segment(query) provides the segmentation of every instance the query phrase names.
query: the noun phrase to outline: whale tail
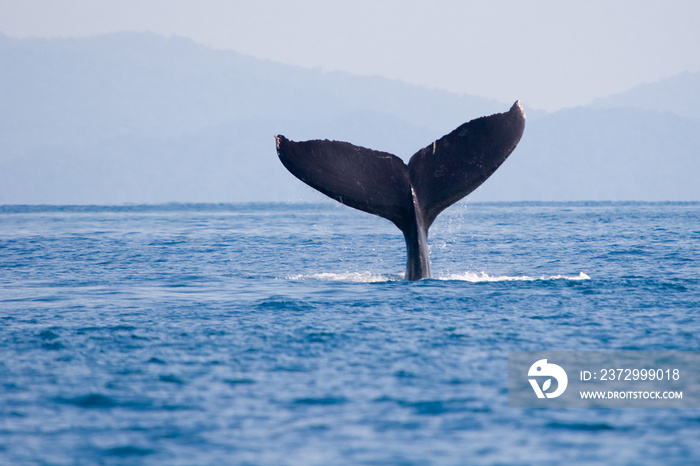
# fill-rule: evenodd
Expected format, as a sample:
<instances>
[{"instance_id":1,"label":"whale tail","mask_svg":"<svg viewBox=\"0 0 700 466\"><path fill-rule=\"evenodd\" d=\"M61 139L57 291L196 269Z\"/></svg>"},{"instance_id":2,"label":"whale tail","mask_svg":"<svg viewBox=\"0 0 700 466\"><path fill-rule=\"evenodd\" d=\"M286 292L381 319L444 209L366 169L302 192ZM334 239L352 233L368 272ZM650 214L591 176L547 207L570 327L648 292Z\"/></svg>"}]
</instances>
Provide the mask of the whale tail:
<instances>
[{"instance_id":1,"label":"whale tail","mask_svg":"<svg viewBox=\"0 0 700 466\"><path fill-rule=\"evenodd\" d=\"M356 146L346 142L319 140L293 142L280 135L276 136L278 156L285 167L303 182L343 204L390 220L403 232L407 247L407 266L405 278L412 281L430 277L430 267L427 243L428 229L441 212L476 189L501 165L516 147L524 131L525 115L519 100L507 112L479 118L466 123L414 154L407 165L398 157L392 154Z\"/></svg>"}]
</instances>

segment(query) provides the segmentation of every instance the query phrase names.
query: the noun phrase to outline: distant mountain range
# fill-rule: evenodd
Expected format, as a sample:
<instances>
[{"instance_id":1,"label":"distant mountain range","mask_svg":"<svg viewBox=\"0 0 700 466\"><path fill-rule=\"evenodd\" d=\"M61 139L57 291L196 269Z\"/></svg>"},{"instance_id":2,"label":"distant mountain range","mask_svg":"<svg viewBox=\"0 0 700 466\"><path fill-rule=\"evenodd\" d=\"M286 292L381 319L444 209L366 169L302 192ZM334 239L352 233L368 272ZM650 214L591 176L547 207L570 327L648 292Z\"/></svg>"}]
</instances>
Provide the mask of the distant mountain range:
<instances>
[{"instance_id":1,"label":"distant mountain range","mask_svg":"<svg viewBox=\"0 0 700 466\"><path fill-rule=\"evenodd\" d=\"M397 154L406 160L416 151L469 119L506 110L513 104L420 87L386 79L295 67L252 58L230 51L214 50L184 39L137 33L121 33L82 39L14 39L0 35L0 204L101 204L187 202L316 201L324 198L288 174L276 158L273 135L281 133L294 140L323 138L343 140ZM471 197L478 200L700 200L700 184L694 178L700 171L700 74L685 73L662 82L642 85L625 93L595 101L591 105L548 114L525 106L529 118L522 142L504 166Z\"/></svg>"},{"instance_id":2,"label":"distant mountain range","mask_svg":"<svg viewBox=\"0 0 700 466\"><path fill-rule=\"evenodd\" d=\"M640 85L627 92L596 100L590 105L595 108L612 108L627 107L674 113L678 115L696 119L700 119L700 73L693 73L685 72L660 82Z\"/></svg>"}]
</instances>

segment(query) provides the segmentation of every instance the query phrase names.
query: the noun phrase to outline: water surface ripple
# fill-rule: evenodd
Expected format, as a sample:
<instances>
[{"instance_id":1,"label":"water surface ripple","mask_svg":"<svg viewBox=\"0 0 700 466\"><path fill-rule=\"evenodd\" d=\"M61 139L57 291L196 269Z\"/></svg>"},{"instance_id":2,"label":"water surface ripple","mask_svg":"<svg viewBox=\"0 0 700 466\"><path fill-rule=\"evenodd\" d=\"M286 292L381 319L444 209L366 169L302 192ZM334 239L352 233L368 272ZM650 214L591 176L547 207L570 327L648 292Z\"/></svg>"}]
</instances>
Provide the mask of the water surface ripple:
<instances>
[{"instance_id":1,"label":"water surface ripple","mask_svg":"<svg viewBox=\"0 0 700 466\"><path fill-rule=\"evenodd\" d=\"M460 204L441 215L431 230L430 245L434 280L404 282L405 248L400 232L387 221L336 205L181 205L100 207L5 206L0 208L0 464L529 464L544 463L688 464L700 462L700 413L696 410L526 410L507 408L507 351L516 350L699 350L700 273L700 203L509 203L503 204Z\"/></svg>"}]
</instances>

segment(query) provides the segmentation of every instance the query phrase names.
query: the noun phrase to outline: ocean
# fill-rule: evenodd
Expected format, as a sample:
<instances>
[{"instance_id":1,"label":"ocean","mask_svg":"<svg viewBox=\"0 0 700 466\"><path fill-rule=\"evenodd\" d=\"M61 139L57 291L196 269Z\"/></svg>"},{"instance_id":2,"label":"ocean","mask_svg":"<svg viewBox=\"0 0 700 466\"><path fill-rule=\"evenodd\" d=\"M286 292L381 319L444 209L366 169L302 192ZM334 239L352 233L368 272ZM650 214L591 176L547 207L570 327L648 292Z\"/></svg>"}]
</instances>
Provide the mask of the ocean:
<instances>
[{"instance_id":1,"label":"ocean","mask_svg":"<svg viewBox=\"0 0 700 466\"><path fill-rule=\"evenodd\" d=\"M121 206L0 206L0 464L262 464L266 465L391 464L700 464L700 409L517 409L508 407L507 351L700 350L700 203L463 203L447 209L432 227L429 238L433 279L404 282L405 247L401 233L389 221L336 204L256 204Z\"/></svg>"}]
</instances>

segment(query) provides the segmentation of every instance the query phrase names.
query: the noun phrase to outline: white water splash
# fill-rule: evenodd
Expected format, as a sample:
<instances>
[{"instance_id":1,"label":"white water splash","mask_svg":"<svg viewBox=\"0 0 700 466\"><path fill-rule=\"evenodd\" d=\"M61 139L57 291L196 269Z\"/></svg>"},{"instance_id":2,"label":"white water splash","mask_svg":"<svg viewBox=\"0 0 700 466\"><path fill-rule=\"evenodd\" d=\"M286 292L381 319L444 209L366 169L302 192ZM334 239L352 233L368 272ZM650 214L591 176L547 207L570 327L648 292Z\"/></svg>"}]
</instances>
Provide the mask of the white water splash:
<instances>
[{"instance_id":1,"label":"white water splash","mask_svg":"<svg viewBox=\"0 0 700 466\"><path fill-rule=\"evenodd\" d=\"M395 275L388 275L376 274L369 272L346 272L344 273L321 273L305 275L299 275L287 277L291 280L315 280L337 282L373 283L378 282L385 282L402 280L403 277Z\"/></svg>"},{"instance_id":2,"label":"white water splash","mask_svg":"<svg viewBox=\"0 0 700 466\"><path fill-rule=\"evenodd\" d=\"M463 281L475 283L484 282L527 281L570 280L575 281L590 280L589 276L582 272L578 275L574 276L567 276L563 275L532 277L528 276L491 276L485 273L466 272L462 274L453 274L433 278L437 280L448 281ZM399 275L377 274L369 272L346 272L344 273L321 273L305 275L298 275L287 277L291 280L314 280L334 282L374 283L396 281L403 281L403 277Z\"/></svg>"},{"instance_id":3,"label":"white water splash","mask_svg":"<svg viewBox=\"0 0 700 466\"><path fill-rule=\"evenodd\" d=\"M574 276L567 276L563 275L532 277L524 275L520 276L491 276L482 271L480 274L473 272L467 272L462 274L453 274L443 277L438 277L439 280L445 280L466 281L475 283L482 282L522 281L536 281L559 280L570 280L575 281L586 280L590 280L590 276L582 272L578 275Z\"/></svg>"}]
</instances>

